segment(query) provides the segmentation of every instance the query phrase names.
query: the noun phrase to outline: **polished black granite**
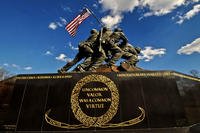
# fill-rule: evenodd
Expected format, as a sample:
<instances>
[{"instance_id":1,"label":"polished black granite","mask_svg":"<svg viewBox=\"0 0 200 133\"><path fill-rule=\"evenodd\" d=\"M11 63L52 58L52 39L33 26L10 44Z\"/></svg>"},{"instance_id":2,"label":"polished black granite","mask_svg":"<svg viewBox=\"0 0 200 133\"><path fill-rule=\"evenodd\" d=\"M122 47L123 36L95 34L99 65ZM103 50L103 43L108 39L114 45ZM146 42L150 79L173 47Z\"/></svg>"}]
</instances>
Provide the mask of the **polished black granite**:
<instances>
[{"instance_id":1,"label":"polished black granite","mask_svg":"<svg viewBox=\"0 0 200 133\"><path fill-rule=\"evenodd\" d=\"M54 131L77 132L140 132L144 131L153 132L176 132L189 131L191 126L200 123L200 79L172 71L138 71L136 72L123 72L117 73L113 72L109 73L92 73L88 72L84 73L52 74L43 74L21 75L12 78L12 79L1 82L0 100L8 98L1 103L0 114L0 130L21 131ZM192 130L199 130L198 126L191 128ZM85 114L89 119L83 118ZM93 122L90 120L96 120ZM80 108L81 112L78 111Z\"/></svg>"}]
</instances>

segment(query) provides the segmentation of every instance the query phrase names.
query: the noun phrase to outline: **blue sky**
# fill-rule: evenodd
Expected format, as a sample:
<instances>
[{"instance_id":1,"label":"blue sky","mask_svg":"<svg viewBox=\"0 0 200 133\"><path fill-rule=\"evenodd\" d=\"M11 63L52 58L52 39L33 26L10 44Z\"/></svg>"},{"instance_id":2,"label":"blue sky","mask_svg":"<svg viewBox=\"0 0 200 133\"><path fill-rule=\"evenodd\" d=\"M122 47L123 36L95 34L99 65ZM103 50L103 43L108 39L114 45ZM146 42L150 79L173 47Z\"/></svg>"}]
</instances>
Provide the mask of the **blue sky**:
<instances>
[{"instance_id":1,"label":"blue sky","mask_svg":"<svg viewBox=\"0 0 200 133\"><path fill-rule=\"evenodd\" d=\"M131 44L142 48L142 52L140 56L140 61L137 66L150 70L173 70L188 74L190 70L195 69L200 71L200 0L89 0L85 1L81 0L27 0L2 0L0 6L0 15L1 19L0 24L1 28L0 33L0 66L8 70L13 74L36 73L54 73L65 64L65 61L74 58L77 52L77 46L79 42L85 40L89 35L89 31L93 28L100 29L98 22L91 16L84 21L80 26L75 37L71 37L65 29L65 25L69 22L82 10L84 5L87 5L103 23L112 28L119 27L123 29Z\"/></svg>"}]
</instances>

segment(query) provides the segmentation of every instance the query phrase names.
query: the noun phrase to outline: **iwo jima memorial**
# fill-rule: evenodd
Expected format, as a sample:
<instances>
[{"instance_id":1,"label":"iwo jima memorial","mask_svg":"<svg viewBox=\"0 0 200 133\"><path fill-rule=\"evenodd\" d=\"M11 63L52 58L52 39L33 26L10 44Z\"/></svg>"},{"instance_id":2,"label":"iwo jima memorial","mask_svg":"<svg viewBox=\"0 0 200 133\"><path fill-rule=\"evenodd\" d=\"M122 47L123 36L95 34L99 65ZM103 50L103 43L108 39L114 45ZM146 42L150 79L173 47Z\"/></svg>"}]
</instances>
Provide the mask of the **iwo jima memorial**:
<instances>
[{"instance_id":1,"label":"iwo jima memorial","mask_svg":"<svg viewBox=\"0 0 200 133\"><path fill-rule=\"evenodd\" d=\"M122 30L116 27L113 31L105 27L98 31L92 28L90 37L79 44L79 50L75 58L63 67L55 74L40 74L18 75L0 82L0 131L28 132L32 131L45 132L56 132L54 131L79 133L84 132L98 132L96 133L107 132L113 133L122 132L164 132L168 133L175 132L181 133L185 132L200 132L200 79L187 75L173 71L156 71L144 70L136 65L138 61L138 55L141 49L130 45ZM124 59L119 65L114 64L121 58ZM74 65L83 59L83 62L73 68ZM68 71L72 67L73 71Z\"/></svg>"}]
</instances>

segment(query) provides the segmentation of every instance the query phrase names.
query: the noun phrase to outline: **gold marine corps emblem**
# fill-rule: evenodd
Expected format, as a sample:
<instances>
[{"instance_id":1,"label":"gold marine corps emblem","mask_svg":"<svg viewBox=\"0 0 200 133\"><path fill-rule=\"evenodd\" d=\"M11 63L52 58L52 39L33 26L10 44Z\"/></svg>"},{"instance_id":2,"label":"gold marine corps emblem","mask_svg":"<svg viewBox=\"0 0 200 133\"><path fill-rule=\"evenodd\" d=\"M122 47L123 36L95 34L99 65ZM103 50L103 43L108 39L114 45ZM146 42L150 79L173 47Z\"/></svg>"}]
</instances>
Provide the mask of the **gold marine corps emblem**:
<instances>
[{"instance_id":1,"label":"gold marine corps emblem","mask_svg":"<svg viewBox=\"0 0 200 133\"><path fill-rule=\"evenodd\" d=\"M139 123L144 120L145 116L145 112L143 108L139 107L138 107L141 112L141 114L136 118L126 121L119 123L108 123L111 121L118 111L119 101L120 101L119 97L119 93L117 87L113 81L107 77L102 75L93 74L91 75L85 76L85 77L78 81L72 91L71 96L71 108L73 113L75 117L81 124L73 125L61 122L58 121L53 119L48 116L51 110L48 110L45 114L45 121L51 125L62 128L73 129L85 128L94 127L104 128L115 127L119 127L130 126Z\"/></svg>"}]
</instances>

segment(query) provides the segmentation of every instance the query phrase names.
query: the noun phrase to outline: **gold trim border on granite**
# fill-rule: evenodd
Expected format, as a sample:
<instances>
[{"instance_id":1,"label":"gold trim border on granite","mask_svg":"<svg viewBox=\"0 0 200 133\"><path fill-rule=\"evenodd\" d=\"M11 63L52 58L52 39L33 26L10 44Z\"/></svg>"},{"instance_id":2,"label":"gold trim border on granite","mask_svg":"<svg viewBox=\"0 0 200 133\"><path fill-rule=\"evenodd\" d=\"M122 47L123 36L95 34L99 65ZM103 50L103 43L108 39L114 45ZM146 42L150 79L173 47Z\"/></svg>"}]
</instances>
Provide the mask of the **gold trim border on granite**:
<instances>
[{"instance_id":1,"label":"gold trim border on granite","mask_svg":"<svg viewBox=\"0 0 200 133\"><path fill-rule=\"evenodd\" d=\"M40 79L59 79L72 78L72 75L34 75L32 76L19 76L15 78L18 79L25 80Z\"/></svg>"},{"instance_id":2,"label":"gold trim border on granite","mask_svg":"<svg viewBox=\"0 0 200 133\"><path fill-rule=\"evenodd\" d=\"M171 73L175 76L176 76L187 79L190 79L191 80L200 82L200 79L195 77L189 76L182 74L174 72Z\"/></svg>"},{"instance_id":3,"label":"gold trim border on granite","mask_svg":"<svg viewBox=\"0 0 200 133\"><path fill-rule=\"evenodd\" d=\"M132 126L141 122L145 119L145 111L142 107L138 107L141 112L141 114L137 117L133 119L119 123L114 124L112 123L108 123L100 125L97 125L87 126L83 124L73 124L73 125L65 123L55 120L50 117L49 116L50 111L51 113L51 109L48 110L45 114L45 119L47 123L51 125L59 128L70 129L80 129L93 127L104 128L110 128L123 127Z\"/></svg>"},{"instance_id":4,"label":"gold trim border on granite","mask_svg":"<svg viewBox=\"0 0 200 133\"><path fill-rule=\"evenodd\" d=\"M125 73L117 74L118 77L166 77L171 76L171 72L147 72L143 73L145 72L142 72L138 73Z\"/></svg>"},{"instance_id":5,"label":"gold trim border on granite","mask_svg":"<svg viewBox=\"0 0 200 133\"><path fill-rule=\"evenodd\" d=\"M145 72L142 72L138 73L121 73L116 75L119 77L165 77L176 76L182 78L189 79L191 80L200 82L200 79L195 77L190 76L183 74L175 72L147 72L143 73Z\"/></svg>"}]
</instances>

